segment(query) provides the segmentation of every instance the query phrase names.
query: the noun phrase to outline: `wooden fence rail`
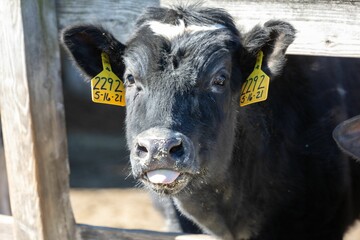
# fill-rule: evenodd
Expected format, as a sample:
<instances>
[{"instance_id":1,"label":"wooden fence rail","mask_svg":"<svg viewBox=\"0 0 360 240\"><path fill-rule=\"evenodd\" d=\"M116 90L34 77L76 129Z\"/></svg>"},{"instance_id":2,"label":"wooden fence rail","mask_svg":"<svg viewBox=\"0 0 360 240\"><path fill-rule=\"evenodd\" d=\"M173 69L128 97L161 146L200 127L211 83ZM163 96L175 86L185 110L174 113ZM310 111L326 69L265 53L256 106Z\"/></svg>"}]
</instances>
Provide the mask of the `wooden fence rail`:
<instances>
[{"instance_id":1,"label":"wooden fence rail","mask_svg":"<svg viewBox=\"0 0 360 240\"><path fill-rule=\"evenodd\" d=\"M112 20L103 25L111 24L115 27L121 26L113 23L134 20L139 8L149 5L172 4L171 0L145 2L141 1L110 1L106 3L93 0L61 1L50 0L46 1L36 0L13 0L9 1L0 1L0 16L2 20L0 27L0 54L3 58L0 62L0 109L13 217L0 216L0 239L24 240L125 239L185 239L190 237L178 234L103 228L81 225L76 225L69 200L69 171L67 155L67 145L64 122L64 112L60 74L60 60L57 21L62 26L77 22L88 22L89 13L94 17L92 22L96 22L96 16ZM211 0L203 3L207 6L220 6L228 10L235 18L239 25L248 27L272 18L280 18L293 23L298 30L298 38L289 50L289 53L297 54L360 57L360 2L351 0L336 1L326 0L312 1L289 0L269 0L219 1ZM117 34L120 40L125 41L133 25L123 34ZM208 236L199 235L199 239L212 239ZM123 17L124 10L130 17ZM189 239L197 239L193 235Z\"/></svg>"},{"instance_id":2,"label":"wooden fence rail","mask_svg":"<svg viewBox=\"0 0 360 240\"><path fill-rule=\"evenodd\" d=\"M264 0L208 0L205 5L224 8L233 16L240 28L243 28L245 31L259 23L263 23L271 19L281 19L290 22L297 30L297 35L294 43L290 45L287 53L291 54L310 55L336 56L341 57L360 57L360 1L356 0ZM162 5L173 5L177 0L161 0Z\"/></svg>"},{"instance_id":3,"label":"wooden fence rail","mask_svg":"<svg viewBox=\"0 0 360 240\"><path fill-rule=\"evenodd\" d=\"M216 240L216 238L206 235L191 235L179 233L172 233L160 232L141 230L133 230L113 228L102 227L79 224L75 225L75 231L74 238L68 240L155 240L153 239L160 240ZM14 221L13 217L2 215L0 215L0 240L16 240L15 235L13 231L14 225Z\"/></svg>"},{"instance_id":4,"label":"wooden fence rail","mask_svg":"<svg viewBox=\"0 0 360 240\"><path fill-rule=\"evenodd\" d=\"M228 11L234 18L240 28L247 30L259 23L263 23L271 19L281 19L289 22L294 25L298 32L295 42L288 48L288 53L293 54L350 57L360 57L360 1L356 0L241 0L206 0L202 5L212 7L221 7ZM179 0L160 0L142 1L135 1L127 0L123 1L111 0L104 6L103 1L89 0L90 1L82 0L73 1L67 0L58 0L57 4L59 24L59 28L78 22L100 22L110 29L120 41L125 41L133 29L135 20L142 8L150 5L154 6L160 4L165 6L169 6L177 4ZM111 10L105 7L111 5ZM81 11L74 11L74 9L81 9Z\"/></svg>"}]
</instances>

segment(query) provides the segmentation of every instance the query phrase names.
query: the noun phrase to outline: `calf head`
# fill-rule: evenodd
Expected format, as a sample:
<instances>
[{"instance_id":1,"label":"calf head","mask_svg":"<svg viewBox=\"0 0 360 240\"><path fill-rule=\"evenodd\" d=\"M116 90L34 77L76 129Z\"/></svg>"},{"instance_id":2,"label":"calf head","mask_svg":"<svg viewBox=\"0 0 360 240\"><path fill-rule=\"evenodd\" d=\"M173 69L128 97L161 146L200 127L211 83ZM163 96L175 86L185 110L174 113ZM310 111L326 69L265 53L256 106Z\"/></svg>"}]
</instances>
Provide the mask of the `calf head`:
<instances>
[{"instance_id":1,"label":"calf head","mask_svg":"<svg viewBox=\"0 0 360 240\"><path fill-rule=\"evenodd\" d=\"M102 70L100 53L104 52L108 54L115 73L124 80L126 88L126 124L127 142L131 152L131 158L133 176L158 193L173 194L186 193L198 188L202 188L204 183L210 184L213 179L220 181L226 177L231 160L235 137L241 85L244 79L253 71L257 52L264 51L263 70L273 79L279 74L285 62L285 51L294 38L295 31L289 24L279 21L270 21L243 35L237 30L231 17L222 10L196 7L178 8L174 9L160 8L150 8L139 18L134 35L125 45L119 42L108 32L102 28L90 25L69 27L62 32L63 43L85 74L92 78Z\"/></svg>"}]
</instances>

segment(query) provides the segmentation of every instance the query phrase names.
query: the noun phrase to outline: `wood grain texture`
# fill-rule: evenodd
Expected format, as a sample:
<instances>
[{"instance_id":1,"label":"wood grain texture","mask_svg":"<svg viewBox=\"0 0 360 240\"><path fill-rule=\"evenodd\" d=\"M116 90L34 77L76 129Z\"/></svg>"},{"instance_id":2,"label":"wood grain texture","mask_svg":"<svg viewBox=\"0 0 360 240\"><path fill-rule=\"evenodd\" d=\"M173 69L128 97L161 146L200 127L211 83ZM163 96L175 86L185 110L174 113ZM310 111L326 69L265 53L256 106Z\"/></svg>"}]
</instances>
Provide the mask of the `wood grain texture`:
<instances>
[{"instance_id":1,"label":"wood grain texture","mask_svg":"<svg viewBox=\"0 0 360 240\"><path fill-rule=\"evenodd\" d=\"M257 24L261 24L272 19L280 19L290 22L297 30L297 37L294 43L288 48L288 53L292 54L315 55L333 56L356 57L360 57L360 1L356 0L276 0L230 0L226 1L222 0L205 0L203 6L224 8L233 16L239 28L247 31ZM178 0L162 0L160 5L167 6L176 4Z\"/></svg>"},{"instance_id":2,"label":"wood grain texture","mask_svg":"<svg viewBox=\"0 0 360 240\"><path fill-rule=\"evenodd\" d=\"M148 231L140 230L132 230L120 229L101 227L97 227L89 225L77 225L77 240L135 240L151 240L155 239L160 240L174 240L178 234L164 233Z\"/></svg>"},{"instance_id":3,"label":"wood grain texture","mask_svg":"<svg viewBox=\"0 0 360 240\"><path fill-rule=\"evenodd\" d=\"M65 0L56 0L57 12L59 27L59 29L72 25L77 24L89 23L103 26L112 32L117 39L122 42L125 42L133 31L136 19L142 13L146 7L153 6L159 6L159 0L147 0L145 1L139 0Z\"/></svg>"},{"instance_id":4,"label":"wood grain texture","mask_svg":"<svg viewBox=\"0 0 360 240\"><path fill-rule=\"evenodd\" d=\"M190 235L178 233L171 233L150 231L140 230L134 230L120 229L101 227L94 226L88 225L82 225L80 224L76 226L76 237L68 240L128 240L189 240L216 240L216 238L206 235ZM12 231L13 225L13 218L8 216L0 215L0 240L16 240Z\"/></svg>"},{"instance_id":5,"label":"wood grain texture","mask_svg":"<svg viewBox=\"0 0 360 240\"><path fill-rule=\"evenodd\" d=\"M173 233L159 232L143 230L136 230L118 229L112 228L98 227L87 225L77 225L77 240L155 240L153 239L160 240L216 240L216 238L206 235L190 235L179 233Z\"/></svg>"},{"instance_id":6,"label":"wood grain texture","mask_svg":"<svg viewBox=\"0 0 360 240\"><path fill-rule=\"evenodd\" d=\"M61 89L59 51L56 21L55 2L51 0L47 1L37 0L13 0L0 2L0 15L3 20L0 26L0 53L3 59L0 63L0 71L2 78L0 82L0 105L4 139L5 152L14 222L14 233L17 240L49 240L57 240L74 239L75 229L69 198L69 172L67 160L67 146L64 121L64 109Z\"/></svg>"}]
</instances>

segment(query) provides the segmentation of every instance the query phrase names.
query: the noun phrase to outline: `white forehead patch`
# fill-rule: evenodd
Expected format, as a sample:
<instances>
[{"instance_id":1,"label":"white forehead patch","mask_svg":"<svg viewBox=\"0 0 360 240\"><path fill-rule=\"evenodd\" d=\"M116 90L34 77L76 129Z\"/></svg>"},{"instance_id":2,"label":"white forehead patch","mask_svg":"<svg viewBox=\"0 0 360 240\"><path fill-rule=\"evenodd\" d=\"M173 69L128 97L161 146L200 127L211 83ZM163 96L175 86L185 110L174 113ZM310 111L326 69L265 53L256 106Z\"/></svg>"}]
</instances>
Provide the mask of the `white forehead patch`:
<instances>
[{"instance_id":1,"label":"white forehead patch","mask_svg":"<svg viewBox=\"0 0 360 240\"><path fill-rule=\"evenodd\" d=\"M179 24L175 25L163 23L156 21L151 21L147 22L147 24L154 33L154 34L162 36L170 40L185 33L193 33L201 31L212 31L225 28L226 27L220 24L208 25L198 26L200 25L193 25L185 26L185 24L183 20L179 20Z\"/></svg>"}]
</instances>

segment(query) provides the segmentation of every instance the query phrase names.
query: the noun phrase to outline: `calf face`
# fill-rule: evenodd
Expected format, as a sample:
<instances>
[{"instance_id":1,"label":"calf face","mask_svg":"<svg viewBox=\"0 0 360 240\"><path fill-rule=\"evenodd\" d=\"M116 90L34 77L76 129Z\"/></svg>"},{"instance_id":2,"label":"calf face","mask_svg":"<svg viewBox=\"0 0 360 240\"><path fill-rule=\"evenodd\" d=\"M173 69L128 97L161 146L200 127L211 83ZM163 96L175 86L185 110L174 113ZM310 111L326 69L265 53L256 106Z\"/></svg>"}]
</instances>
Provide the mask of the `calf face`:
<instances>
[{"instance_id":1,"label":"calf face","mask_svg":"<svg viewBox=\"0 0 360 240\"><path fill-rule=\"evenodd\" d=\"M289 24L279 21L268 21L263 27L257 26L247 34L241 35L236 28L230 16L222 10L190 7L185 9L150 8L137 22L135 33L126 46L114 39L111 34L101 28L93 26L76 26L65 29L62 34L63 43L83 71L91 78L101 71L101 52L108 53L115 74L123 77L126 87L126 130L133 175L155 191L159 193L171 194L190 193L194 190L202 188L205 183L220 179L227 175L233 151L237 111L239 104L241 84L254 68L256 54L261 50L264 51L263 70L272 78L279 74L285 61L284 56L285 50L294 39L294 30Z\"/></svg>"},{"instance_id":2,"label":"calf face","mask_svg":"<svg viewBox=\"0 0 360 240\"><path fill-rule=\"evenodd\" d=\"M224 157L224 166L230 158L232 143L234 113L230 109L234 100L230 89L236 82L231 83L232 63L232 54L237 46L236 32L214 22L202 27L188 23L186 29L184 19L174 19L178 25L151 20L146 20L134 39L129 42L127 51L124 57L126 68L124 77L127 81L127 135L130 146L132 167L134 176L140 179L154 190L166 193L176 193L190 183L196 184L218 157ZM167 29L164 33L162 28Z\"/></svg>"}]
</instances>

